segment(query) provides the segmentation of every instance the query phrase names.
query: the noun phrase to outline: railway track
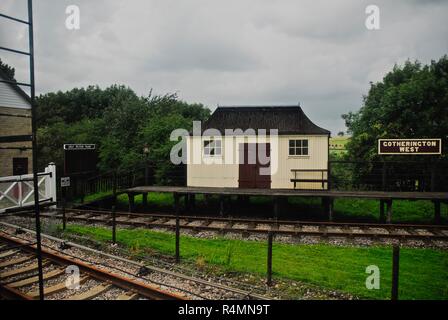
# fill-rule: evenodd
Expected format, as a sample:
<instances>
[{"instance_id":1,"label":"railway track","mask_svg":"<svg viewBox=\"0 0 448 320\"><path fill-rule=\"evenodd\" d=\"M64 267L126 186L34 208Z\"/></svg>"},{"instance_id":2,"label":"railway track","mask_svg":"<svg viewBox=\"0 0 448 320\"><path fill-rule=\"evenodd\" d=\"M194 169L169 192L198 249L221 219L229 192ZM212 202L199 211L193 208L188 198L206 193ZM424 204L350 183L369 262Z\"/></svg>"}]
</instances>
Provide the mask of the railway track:
<instances>
[{"instance_id":1,"label":"railway track","mask_svg":"<svg viewBox=\"0 0 448 320\"><path fill-rule=\"evenodd\" d=\"M60 254L50 249L42 249L43 261L43 274L45 285L45 299L84 300L89 300L97 298L112 300L134 300L138 299L161 300L183 300L182 296L166 292L138 281L131 279L99 269L92 265ZM0 295L8 299L30 300L39 299L36 253L35 245L27 241L21 240L0 232ZM79 287L70 282L66 283L69 275L67 270L74 270L74 265L79 271Z\"/></svg>"},{"instance_id":2,"label":"railway track","mask_svg":"<svg viewBox=\"0 0 448 320\"><path fill-rule=\"evenodd\" d=\"M193 232L210 231L221 233L241 233L247 236L251 234L266 234L271 232L277 235L300 236L335 237L354 238L358 237L365 238L385 238L413 240L435 240L448 241L448 226L407 224L384 224L362 223L329 222L292 221L231 218L186 216L180 216L180 228L186 230L192 230ZM125 226L147 228L158 228L175 229L176 219L174 215L158 214L145 214L116 212L116 224ZM112 212L105 211L66 209L66 220L93 223L112 224ZM59 210L40 214L43 218L62 219L62 214Z\"/></svg>"},{"instance_id":3,"label":"railway track","mask_svg":"<svg viewBox=\"0 0 448 320\"><path fill-rule=\"evenodd\" d=\"M117 271L123 274L150 282L163 287L171 287L177 292L181 292L189 298L210 299L202 294L202 288L206 291L214 290L220 299L231 299L270 300L277 298L265 290L265 287L260 287L228 278L216 278L212 280L208 275L200 274L195 273L191 275L191 270L180 268L174 268L171 264L158 259L150 262L144 256L141 261L135 261L125 257L128 255L124 252L124 257L88 247L78 243L72 242L42 233L42 237L47 243L47 248L56 248L56 252L61 252L71 257L85 257L80 259L90 265L93 264ZM32 240L35 235L35 231L21 226L4 222L0 222L0 235L5 233L10 236L19 237L13 234L22 233L30 236ZM67 253L65 249L74 249L75 251L70 254ZM2 253L2 244L0 239L0 253ZM151 275L156 275L155 280L151 279ZM20 239L27 241L30 237ZM0 288L3 280L0 277ZM160 276L167 279L161 281ZM176 279L174 284L172 279ZM11 247L6 250L11 250Z\"/></svg>"}]
</instances>

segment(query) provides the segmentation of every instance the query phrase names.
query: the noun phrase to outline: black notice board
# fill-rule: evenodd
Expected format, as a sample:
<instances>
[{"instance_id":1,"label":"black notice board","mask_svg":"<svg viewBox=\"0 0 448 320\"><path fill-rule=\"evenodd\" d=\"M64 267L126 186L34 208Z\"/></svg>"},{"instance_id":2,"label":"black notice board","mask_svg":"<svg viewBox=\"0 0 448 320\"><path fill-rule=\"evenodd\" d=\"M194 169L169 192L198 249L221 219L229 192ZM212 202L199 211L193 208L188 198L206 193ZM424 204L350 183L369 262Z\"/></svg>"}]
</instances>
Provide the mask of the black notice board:
<instances>
[{"instance_id":1,"label":"black notice board","mask_svg":"<svg viewBox=\"0 0 448 320\"><path fill-rule=\"evenodd\" d=\"M65 175L70 175L83 174L96 171L97 164L98 160L98 156L97 152L96 145L90 144L65 144L64 147L64 167Z\"/></svg>"}]
</instances>

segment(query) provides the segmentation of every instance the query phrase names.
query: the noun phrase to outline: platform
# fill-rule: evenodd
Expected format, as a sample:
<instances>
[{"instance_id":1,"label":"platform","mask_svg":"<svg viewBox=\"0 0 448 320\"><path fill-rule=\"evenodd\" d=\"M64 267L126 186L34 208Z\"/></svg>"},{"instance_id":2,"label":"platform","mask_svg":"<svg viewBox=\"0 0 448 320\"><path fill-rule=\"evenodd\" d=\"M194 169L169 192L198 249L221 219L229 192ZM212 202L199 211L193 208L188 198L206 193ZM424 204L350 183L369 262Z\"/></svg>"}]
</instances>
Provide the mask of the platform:
<instances>
[{"instance_id":1,"label":"platform","mask_svg":"<svg viewBox=\"0 0 448 320\"><path fill-rule=\"evenodd\" d=\"M358 198L363 199L388 200L430 200L448 202L448 192L392 192L370 191L361 191L313 190L274 189L251 189L229 188L195 187L182 187L160 186L141 186L124 190L124 193L135 194L152 193L150 192L163 193L171 193L180 195L191 194L221 195L228 196L237 195L244 196L260 196L283 197L315 197L338 198Z\"/></svg>"},{"instance_id":2,"label":"platform","mask_svg":"<svg viewBox=\"0 0 448 320\"><path fill-rule=\"evenodd\" d=\"M174 209L178 215L179 209L179 198L183 196L187 208L195 207L195 195L216 195L220 196L220 215L224 215L224 202L229 200L230 196L248 197L253 196L265 196L273 198L273 214L274 218L278 218L279 204L278 199L284 197L321 197L323 205L328 213L329 220L332 221L334 212L334 200L340 198L364 199L379 200L380 219L388 223L392 223L392 205L394 200L424 200L433 202L434 206L434 223L438 225L441 221L441 203L448 203L448 192L393 192L371 191L349 191L327 190L305 190L283 189L252 189L230 188L196 187L149 186L139 186L121 191L128 194L129 198L129 210L131 213L134 209L134 196L138 194L143 194L143 205L147 206L148 196L149 193L169 193L173 194L175 201Z\"/></svg>"}]
</instances>

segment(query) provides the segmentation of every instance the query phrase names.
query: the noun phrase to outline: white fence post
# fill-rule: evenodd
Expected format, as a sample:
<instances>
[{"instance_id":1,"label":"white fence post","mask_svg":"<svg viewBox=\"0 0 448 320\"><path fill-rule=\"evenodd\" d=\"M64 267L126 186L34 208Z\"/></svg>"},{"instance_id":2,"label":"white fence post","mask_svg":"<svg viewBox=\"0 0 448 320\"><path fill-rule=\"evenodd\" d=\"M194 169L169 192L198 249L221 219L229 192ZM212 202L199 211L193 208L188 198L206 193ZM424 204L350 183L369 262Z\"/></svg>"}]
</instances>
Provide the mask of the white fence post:
<instances>
[{"instance_id":1,"label":"white fence post","mask_svg":"<svg viewBox=\"0 0 448 320\"><path fill-rule=\"evenodd\" d=\"M23 202L23 186L22 181L19 181L18 184L18 206L21 207Z\"/></svg>"},{"instance_id":2,"label":"white fence post","mask_svg":"<svg viewBox=\"0 0 448 320\"><path fill-rule=\"evenodd\" d=\"M52 198L52 201L55 202L57 201L57 195L56 174L56 166L54 163L50 163L45 169L45 173L50 173L50 175L46 176L45 179L45 198L48 198L46 199ZM51 207L55 209L56 206Z\"/></svg>"}]
</instances>

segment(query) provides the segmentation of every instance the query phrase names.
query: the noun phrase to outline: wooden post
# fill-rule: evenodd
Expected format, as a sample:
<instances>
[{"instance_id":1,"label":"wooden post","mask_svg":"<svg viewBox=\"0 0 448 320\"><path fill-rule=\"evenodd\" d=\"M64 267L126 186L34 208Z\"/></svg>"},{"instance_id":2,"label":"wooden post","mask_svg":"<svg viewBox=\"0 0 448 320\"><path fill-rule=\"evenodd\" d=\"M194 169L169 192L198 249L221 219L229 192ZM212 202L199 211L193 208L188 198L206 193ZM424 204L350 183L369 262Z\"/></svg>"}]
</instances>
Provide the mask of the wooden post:
<instances>
[{"instance_id":1,"label":"wooden post","mask_svg":"<svg viewBox=\"0 0 448 320\"><path fill-rule=\"evenodd\" d=\"M143 193L142 196L142 205L144 210L146 211L148 206L148 193Z\"/></svg>"},{"instance_id":2,"label":"wooden post","mask_svg":"<svg viewBox=\"0 0 448 320\"><path fill-rule=\"evenodd\" d=\"M190 202L189 200L190 209L195 210L196 206L196 203L195 198L196 200L195 194L190 194Z\"/></svg>"},{"instance_id":3,"label":"wooden post","mask_svg":"<svg viewBox=\"0 0 448 320\"><path fill-rule=\"evenodd\" d=\"M272 254L273 238L273 234L274 233L270 232L268 234L268 241L267 260L267 285L270 286L272 285Z\"/></svg>"},{"instance_id":4,"label":"wooden post","mask_svg":"<svg viewBox=\"0 0 448 320\"><path fill-rule=\"evenodd\" d=\"M63 197L62 202L62 222L63 226L62 227L64 232L66 229L66 188L64 187L62 187L62 193Z\"/></svg>"},{"instance_id":5,"label":"wooden post","mask_svg":"<svg viewBox=\"0 0 448 320\"><path fill-rule=\"evenodd\" d=\"M65 199L63 200L62 213L62 223L63 225L62 228L64 232L66 229L66 214L65 203Z\"/></svg>"},{"instance_id":6,"label":"wooden post","mask_svg":"<svg viewBox=\"0 0 448 320\"><path fill-rule=\"evenodd\" d=\"M117 173L118 172L114 171L113 176L113 197L112 202L113 200L113 205L116 206L117 194L117 188L118 184L117 177Z\"/></svg>"},{"instance_id":7,"label":"wooden post","mask_svg":"<svg viewBox=\"0 0 448 320\"><path fill-rule=\"evenodd\" d=\"M134 194L130 193L128 193L129 205L129 211L131 214L134 210L135 198Z\"/></svg>"},{"instance_id":8,"label":"wooden post","mask_svg":"<svg viewBox=\"0 0 448 320\"><path fill-rule=\"evenodd\" d=\"M116 209L115 205L113 206L112 207L112 240L113 244L116 244Z\"/></svg>"},{"instance_id":9,"label":"wooden post","mask_svg":"<svg viewBox=\"0 0 448 320\"><path fill-rule=\"evenodd\" d=\"M431 175L430 188L431 192L435 192L437 188L437 162L431 162Z\"/></svg>"},{"instance_id":10,"label":"wooden post","mask_svg":"<svg viewBox=\"0 0 448 320\"><path fill-rule=\"evenodd\" d=\"M394 245L393 250L393 255L392 276L392 283L391 296L391 300L398 300L399 276L399 263L400 249L399 245Z\"/></svg>"},{"instance_id":11,"label":"wooden post","mask_svg":"<svg viewBox=\"0 0 448 320\"><path fill-rule=\"evenodd\" d=\"M387 187L387 167L386 162L383 162L382 175L382 191L386 191Z\"/></svg>"},{"instance_id":12,"label":"wooden post","mask_svg":"<svg viewBox=\"0 0 448 320\"><path fill-rule=\"evenodd\" d=\"M385 202L384 200L380 200L380 222L384 222L385 220L385 212L384 208Z\"/></svg>"},{"instance_id":13,"label":"wooden post","mask_svg":"<svg viewBox=\"0 0 448 320\"><path fill-rule=\"evenodd\" d=\"M224 215L224 196L222 195L221 194L219 198L220 208L219 214L222 218Z\"/></svg>"},{"instance_id":14,"label":"wooden post","mask_svg":"<svg viewBox=\"0 0 448 320\"><path fill-rule=\"evenodd\" d=\"M175 262L178 263L180 262L180 230L179 211L179 196L178 194L174 194L174 200L176 218L175 233Z\"/></svg>"},{"instance_id":15,"label":"wooden post","mask_svg":"<svg viewBox=\"0 0 448 320\"><path fill-rule=\"evenodd\" d=\"M185 211L188 212L190 211L190 196L189 194L185 194L184 197L184 203Z\"/></svg>"},{"instance_id":16,"label":"wooden post","mask_svg":"<svg viewBox=\"0 0 448 320\"><path fill-rule=\"evenodd\" d=\"M331 171L331 161L328 161L328 165L327 178L328 182L327 183L327 189L330 190L332 189Z\"/></svg>"},{"instance_id":17,"label":"wooden post","mask_svg":"<svg viewBox=\"0 0 448 320\"><path fill-rule=\"evenodd\" d=\"M387 221L386 221L388 224L392 223L392 200L389 200L386 202L387 206Z\"/></svg>"},{"instance_id":18,"label":"wooden post","mask_svg":"<svg viewBox=\"0 0 448 320\"><path fill-rule=\"evenodd\" d=\"M435 224L440 224L441 222L441 205L439 200L435 200L434 203L435 212L434 216L434 220Z\"/></svg>"},{"instance_id":19,"label":"wooden post","mask_svg":"<svg viewBox=\"0 0 448 320\"><path fill-rule=\"evenodd\" d=\"M328 212L328 204L327 197L321 197L321 201L322 211L324 213Z\"/></svg>"},{"instance_id":20,"label":"wooden post","mask_svg":"<svg viewBox=\"0 0 448 320\"><path fill-rule=\"evenodd\" d=\"M332 222L334 218L333 216L334 210L334 199L332 198L328 198L328 211L329 221Z\"/></svg>"},{"instance_id":21,"label":"wooden post","mask_svg":"<svg viewBox=\"0 0 448 320\"><path fill-rule=\"evenodd\" d=\"M274 219L277 220L278 220L279 212L279 201L278 197L275 196L273 199L274 203L273 204L273 209Z\"/></svg>"},{"instance_id":22,"label":"wooden post","mask_svg":"<svg viewBox=\"0 0 448 320\"><path fill-rule=\"evenodd\" d=\"M149 176L148 159L146 159L145 168L145 173L144 171L145 177L145 186L148 186L149 184Z\"/></svg>"}]
</instances>

